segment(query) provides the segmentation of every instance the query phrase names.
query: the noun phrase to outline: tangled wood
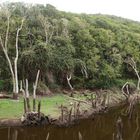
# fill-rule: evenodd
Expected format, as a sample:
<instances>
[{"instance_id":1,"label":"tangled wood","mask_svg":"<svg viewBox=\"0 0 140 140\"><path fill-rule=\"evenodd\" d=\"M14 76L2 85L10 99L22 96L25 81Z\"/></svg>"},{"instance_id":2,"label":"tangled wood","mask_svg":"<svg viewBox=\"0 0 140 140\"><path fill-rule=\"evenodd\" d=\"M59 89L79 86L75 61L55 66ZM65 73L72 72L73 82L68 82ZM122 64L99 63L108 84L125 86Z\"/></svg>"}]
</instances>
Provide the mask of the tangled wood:
<instances>
[{"instance_id":1,"label":"tangled wood","mask_svg":"<svg viewBox=\"0 0 140 140\"><path fill-rule=\"evenodd\" d=\"M129 83L127 82L123 85L122 90L123 94L126 98L127 102L129 105L126 111L127 114L130 120L132 117L132 115L135 108L135 106L138 102L138 94L134 93L136 94L130 92L129 89Z\"/></svg>"},{"instance_id":2,"label":"tangled wood","mask_svg":"<svg viewBox=\"0 0 140 140\"><path fill-rule=\"evenodd\" d=\"M36 78L35 84L33 84L33 111L31 111L30 101L29 96L28 85L28 81L26 78L25 91L22 86L22 82L21 81L21 86L20 90L21 90L24 96L24 113L22 117L21 118L22 123L25 125L29 125L29 126L33 125L37 125L49 123L49 120L47 116L46 117L43 113L42 114L40 110L41 108L41 101L38 102L38 107L36 112L36 91L38 82L39 76L40 71L38 71Z\"/></svg>"}]
</instances>

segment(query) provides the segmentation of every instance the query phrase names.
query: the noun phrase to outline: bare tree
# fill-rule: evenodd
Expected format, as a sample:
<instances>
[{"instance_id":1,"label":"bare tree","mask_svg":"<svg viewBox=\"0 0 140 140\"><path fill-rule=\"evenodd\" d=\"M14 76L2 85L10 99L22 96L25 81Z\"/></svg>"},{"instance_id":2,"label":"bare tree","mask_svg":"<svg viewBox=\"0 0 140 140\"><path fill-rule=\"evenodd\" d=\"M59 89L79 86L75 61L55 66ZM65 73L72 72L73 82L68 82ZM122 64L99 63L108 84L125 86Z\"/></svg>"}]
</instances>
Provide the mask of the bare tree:
<instances>
[{"instance_id":1,"label":"bare tree","mask_svg":"<svg viewBox=\"0 0 140 140\"><path fill-rule=\"evenodd\" d=\"M33 110L35 113L36 109L36 105L35 107L36 101L35 103L36 99L36 91L38 83L39 76L40 72L40 71L39 69L36 76L36 80L34 85L33 83Z\"/></svg>"},{"instance_id":2,"label":"bare tree","mask_svg":"<svg viewBox=\"0 0 140 140\"><path fill-rule=\"evenodd\" d=\"M85 76L87 79L88 77L87 69L86 65L82 64L82 68L81 71L84 77Z\"/></svg>"},{"instance_id":3,"label":"bare tree","mask_svg":"<svg viewBox=\"0 0 140 140\"><path fill-rule=\"evenodd\" d=\"M50 41L53 35L54 31L54 29L50 22L48 21L47 17L44 17L44 16L40 14L38 17L38 19L40 22L42 27L43 27L45 34L45 38L46 40L45 41L47 45Z\"/></svg>"},{"instance_id":4,"label":"bare tree","mask_svg":"<svg viewBox=\"0 0 140 140\"><path fill-rule=\"evenodd\" d=\"M21 24L19 28L17 29L16 40L16 56L14 61L14 65L15 79L15 93L18 93L19 92L18 79L17 67L17 63L19 55L18 47L19 33L21 30L23 26L23 23L25 19L23 18L21 22Z\"/></svg>"},{"instance_id":5,"label":"bare tree","mask_svg":"<svg viewBox=\"0 0 140 140\"><path fill-rule=\"evenodd\" d=\"M69 75L67 75L67 82L71 90L73 90L73 88L70 82L71 78L71 74Z\"/></svg>"},{"instance_id":6,"label":"bare tree","mask_svg":"<svg viewBox=\"0 0 140 140\"><path fill-rule=\"evenodd\" d=\"M140 78L139 73L137 69L136 63L132 57L128 57L125 61L125 63L129 64L133 69L134 70L136 75L137 75L138 80L137 85L137 90L140 90Z\"/></svg>"},{"instance_id":7,"label":"bare tree","mask_svg":"<svg viewBox=\"0 0 140 140\"><path fill-rule=\"evenodd\" d=\"M23 23L25 19L25 18L22 19L20 27L17 29L16 36L16 45L15 43L16 55L14 60L14 64L12 66L12 58L11 60L8 54L8 41L9 37L10 21L10 16L11 16L9 11L6 11L7 25L6 33L5 35L5 39L2 38L2 35L0 35L0 46L1 46L6 58L8 62L9 68L11 73L13 85L13 96L16 100L17 99L17 95L19 91L18 80L18 75L17 71L18 73L17 67L18 55L19 57L18 46L19 34L21 30L23 27Z\"/></svg>"},{"instance_id":8,"label":"bare tree","mask_svg":"<svg viewBox=\"0 0 140 140\"><path fill-rule=\"evenodd\" d=\"M127 82L122 86L122 92L124 96L127 98L129 97L130 93L129 93L128 85L130 83ZM126 92L125 92L125 90L124 90L126 88ZM127 92L127 93L126 93Z\"/></svg>"}]
</instances>

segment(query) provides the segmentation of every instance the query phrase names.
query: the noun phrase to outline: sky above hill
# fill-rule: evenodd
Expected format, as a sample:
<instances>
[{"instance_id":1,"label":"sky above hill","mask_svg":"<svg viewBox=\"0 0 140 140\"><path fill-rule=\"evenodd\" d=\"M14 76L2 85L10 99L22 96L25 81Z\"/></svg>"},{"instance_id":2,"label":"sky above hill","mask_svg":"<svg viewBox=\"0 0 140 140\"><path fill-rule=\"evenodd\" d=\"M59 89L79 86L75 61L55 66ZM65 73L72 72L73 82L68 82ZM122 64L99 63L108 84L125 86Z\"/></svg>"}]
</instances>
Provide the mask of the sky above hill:
<instances>
[{"instance_id":1,"label":"sky above hill","mask_svg":"<svg viewBox=\"0 0 140 140\"><path fill-rule=\"evenodd\" d=\"M138 21L140 21L140 0L9 0L9 2L17 2L21 1L27 3L35 3L46 4L50 4L54 6L59 10L64 11L77 13L81 13L94 14L98 13L105 14L114 15L130 19ZM0 3L5 2L7 1L5 0L0 0Z\"/></svg>"}]
</instances>

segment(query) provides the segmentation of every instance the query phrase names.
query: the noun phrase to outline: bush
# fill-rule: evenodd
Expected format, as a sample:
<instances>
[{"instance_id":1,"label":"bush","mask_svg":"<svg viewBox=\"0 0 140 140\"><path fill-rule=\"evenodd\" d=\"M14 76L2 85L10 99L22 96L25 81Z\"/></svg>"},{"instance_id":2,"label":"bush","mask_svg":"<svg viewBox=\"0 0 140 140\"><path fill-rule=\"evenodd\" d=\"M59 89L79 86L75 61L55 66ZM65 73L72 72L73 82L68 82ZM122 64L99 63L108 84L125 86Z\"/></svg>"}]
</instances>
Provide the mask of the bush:
<instances>
[{"instance_id":1,"label":"bush","mask_svg":"<svg viewBox=\"0 0 140 140\"><path fill-rule=\"evenodd\" d=\"M12 91L12 83L10 79L6 79L4 80L0 80L0 91Z\"/></svg>"},{"instance_id":2,"label":"bush","mask_svg":"<svg viewBox=\"0 0 140 140\"><path fill-rule=\"evenodd\" d=\"M83 78L79 77L75 77L77 76L73 77L72 82L72 83L74 87L74 88L79 89L84 88L85 82L84 78L82 77Z\"/></svg>"},{"instance_id":3,"label":"bush","mask_svg":"<svg viewBox=\"0 0 140 140\"><path fill-rule=\"evenodd\" d=\"M47 86L42 82L39 82L37 88L37 94L42 95L47 95L51 94L51 92Z\"/></svg>"},{"instance_id":4,"label":"bush","mask_svg":"<svg viewBox=\"0 0 140 140\"><path fill-rule=\"evenodd\" d=\"M0 90L3 90L4 86L4 80L0 80Z\"/></svg>"},{"instance_id":5,"label":"bush","mask_svg":"<svg viewBox=\"0 0 140 140\"><path fill-rule=\"evenodd\" d=\"M51 83L50 85L49 83L49 88L53 91L60 91L61 87L57 84L55 83Z\"/></svg>"},{"instance_id":6,"label":"bush","mask_svg":"<svg viewBox=\"0 0 140 140\"><path fill-rule=\"evenodd\" d=\"M137 81L136 80L126 79L116 79L114 82L114 87L122 88L123 85L127 82L129 82L130 86L130 87L135 88L136 88L136 85Z\"/></svg>"}]
</instances>

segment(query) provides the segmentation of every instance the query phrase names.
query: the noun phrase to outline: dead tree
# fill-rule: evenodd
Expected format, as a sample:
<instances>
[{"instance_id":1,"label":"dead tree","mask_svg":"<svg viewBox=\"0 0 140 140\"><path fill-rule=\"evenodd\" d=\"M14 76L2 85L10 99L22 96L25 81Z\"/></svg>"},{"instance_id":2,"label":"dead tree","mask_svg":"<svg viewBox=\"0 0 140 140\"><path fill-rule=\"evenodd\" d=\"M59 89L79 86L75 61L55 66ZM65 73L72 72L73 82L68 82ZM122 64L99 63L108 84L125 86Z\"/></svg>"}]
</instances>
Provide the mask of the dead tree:
<instances>
[{"instance_id":1,"label":"dead tree","mask_svg":"<svg viewBox=\"0 0 140 140\"><path fill-rule=\"evenodd\" d=\"M23 94L24 100L24 108L25 114L28 110L28 112L32 109L30 107L29 96L28 83L28 79L24 80L26 81L25 84L25 91L23 88L23 84L21 83L23 83L21 80L20 86L20 90ZM36 91L38 83L38 82L40 71L39 69L36 76L35 84L33 84L33 109L34 113L36 110Z\"/></svg>"},{"instance_id":2,"label":"dead tree","mask_svg":"<svg viewBox=\"0 0 140 140\"><path fill-rule=\"evenodd\" d=\"M19 93L18 80L18 74L17 65L19 54L18 47L19 33L21 30L23 26L23 23L25 19L23 18L20 26L17 30L16 39L16 56L14 61L14 65L15 79L15 94L17 94ZM18 95L16 95L16 96L17 96Z\"/></svg>"},{"instance_id":3,"label":"dead tree","mask_svg":"<svg viewBox=\"0 0 140 140\"><path fill-rule=\"evenodd\" d=\"M133 69L135 73L136 74L138 79L137 86L137 90L140 90L140 78L139 73L137 69L136 63L132 57L128 57L125 61L125 63L129 64Z\"/></svg>"},{"instance_id":4,"label":"dead tree","mask_svg":"<svg viewBox=\"0 0 140 140\"><path fill-rule=\"evenodd\" d=\"M69 125L71 123L72 119L72 112L73 108L72 107L69 111L68 118Z\"/></svg>"},{"instance_id":5,"label":"dead tree","mask_svg":"<svg viewBox=\"0 0 140 140\"><path fill-rule=\"evenodd\" d=\"M50 22L49 22L47 18L40 14L38 17L39 22L40 22L42 27L43 27L45 35L45 40L46 44L48 44L52 38L52 37L54 33L54 29Z\"/></svg>"},{"instance_id":6,"label":"dead tree","mask_svg":"<svg viewBox=\"0 0 140 140\"><path fill-rule=\"evenodd\" d=\"M71 74L69 75L67 75L67 82L71 90L73 90L73 88L70 82L71 78Z\"/></svg>"},{"instance_id":7,"label":"dead tree","mask_svg":"<svg viewBox=\"0 0 140 140\"><path fill-rule=\"evenodd\" d=\"M23 27L24 20L25 20L24 18L22 19L20 27L17 29L16 36L16 45L15 43L16 54L13 64L12 63L12 59L10 59L8 52L8 42L9 36L10 22L10 18L11 16L9 11L6 11L7 24L6 35L5 33L5 38L4 40L1 34L0 37L0 46L1 46L5 56L8 63L12 78L13 86L13 98L17 99L17 96L19 95L17 95L19 91L18 80L18 76L17 72L18 72L17 67L18 55L19 57L18 46L19 34Z\"/></svg>"},{"instance_id":8,"label":"dead tree","mask_svg":"<svg viewBox=\"0 0 140 140\"><path fill-rule=\"evenodd\" d=\"M71 74L69 75L67 75L67 82L70 88L71 92L71 97L73 97L73 88L70 82L71 78Z\"/></svg>"},{"instance_id":9,"label":"dead tree","mask_svg":"<svg viewBox=\"0 0 140 140\"><path fill-rule=\"evenodd\" d=\"M128 82L126 82L122 87L122 92L124 96L128 99L128 98L130 95L130 93L128 87ZM126 88L126 93L124 89Z\"/></svg>"},{"instance_id":10,"label":"dead tree","mask_svg":"<svg viewBox=\"0 0 140 140\"><path fill-rule=\"evenodd\" d=\"M81 70L82 74L86 77L84 78L88 78L87 68L86 65L82 64L82 68Z\"/></svg>"},{"instance_id":11,"label":"dead tree","mask_svg":"<svg viewBox=\"0 0 140 140\"><path fill-rule=\"evenodd\" d=\"M22 84L22 82L21 80L20 86L20 90L23 94L24 100L24 113L30 112L31 111L30 106L29 96L28 85L28 79L26 79L25 82L25 91Z\"/></svg>"},{"instance_id":12,"label":"dead tree","mask_svg":"<svg viewBox=\"0 0 140 140\"><path fill-rule=\"evenodd\" d=\"M129 117L130 120L132 117L133 112L135 108L135 105L137 102L138 97L132 94L130 94L129 87L129 83L127 82L123 85L122 90L122 91L126 98L129 105L126 112L127 112L127 113Z\"/></svg>"},{"instance_id":13,"label":"dead tree","mask_svg":"<svg viewBox=\"0 0 140 140\"><path fill-rule=\"evenodd\" d=\"M35 84L33 84L33 110L35 113L36 109L36 91L38 83L39 76L40 72L40 70L38 70L36 78Z\"/></svg>"},{"instance_id":14,"label":"dead tree","mask_svg":"<svg viewBox=\"0 0 140 140\"><path fill-rule=\"evenodd\" d=\"M41 101L39 101L38 106L38 118L40 118L41 112L40 113L41 107Z\"/></svg>"},{"instance_id":15,"label":"dead tree","mask_svg":"<svg viewBox=\"0 0 140 140\"><path fill-rule=\"evenodd\" d=\"M94 108L96 106L96 102L94 102L93 93L91 95L91 99L92 107Z\"/></svg>"},{"instance_id":16,"label":"dead tree","mask_svg":"<svg viewBox=\"0 0 140 140\"><path fill-rule=\"evenodd\" d=\"M31 111L30 104L29 96L28 83L28 79L26 79L26 83L25 92L26 99L27 109L29 113Z\"/></svg>"},{"instance_id":17,"label":"dead tree","mask_svg":"<svg viewBox=\"0 0 140 140\"><path fill-rule=\"evenodd\" d=\"M38 83L39 76L40 70L38 70L36 77L35 84L33 84L33 111L31 110L29 96L28 83L28 79L26 79L25 84L25 90L23 89L22 82L21 83L20 89L23 93L24 97L24 113L21 119L22 123L25 125L38 125L46 123L50 123L49 122L48 116L47 118L42 112L41 114L41 101L38 102L38 107L36 112L36 91Z\"/></svg>"},{"instance_id":18,"label":"dead tree","mask_svg":"<svg viewBox=\"0 0 140 140\"><path fill-rule=\"evenodd\" d=\"M63 123L64 119L64 112L63 105L61 105L61 120Z\"/></svg>"}]
</instances>

